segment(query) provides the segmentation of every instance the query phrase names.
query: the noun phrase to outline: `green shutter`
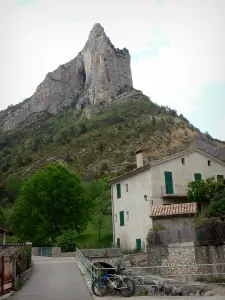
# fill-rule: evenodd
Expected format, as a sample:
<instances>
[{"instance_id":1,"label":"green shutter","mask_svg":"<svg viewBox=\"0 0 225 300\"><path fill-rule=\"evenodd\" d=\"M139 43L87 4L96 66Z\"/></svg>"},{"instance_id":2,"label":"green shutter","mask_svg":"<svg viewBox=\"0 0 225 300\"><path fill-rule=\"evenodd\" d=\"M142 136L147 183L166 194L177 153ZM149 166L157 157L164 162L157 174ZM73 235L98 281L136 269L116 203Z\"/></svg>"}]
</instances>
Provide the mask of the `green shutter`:
<instances>
[{"instance_id":1,"label":"green shutter","mask_svg":"<svg viewBox=\"0 0 225 300\"><path fill-rule=\"evenodd\" d=\"M120 238L117 238L117 248L120 248Z\"/></svg>"},{"instance_id":2,"label":"green shutter","mask_svg":"<svg viewBox=\"0 0 225 300\"><path fill-rule=\"evenodd\" d=\"M224 178L224 175L217 175L217 181L219 182L223 182Z\"/></svg>"},{"instance_id":3,"label":"green shutter","mask_svg":"<svg viewBox=\"0 0 225 300\"><path fill-rule=\"evenodd\" d=\"M124 226L125 222L124 221L124 211L121 211L120 214L120 226Z\"/></svg>"},{"instance_id":4,"label":"green shutter","mask_svg":"<svg viewBox=\"0 0 225 300\"><path fill-rule=\"evenodd\" d=\"M203 178L201 178L201 174L200 173L196 173L194 174L195 180L195 181L199 181Z\"/></svg>"},{"instance_id":5,"label":"green shutter","mask_svg":"<svg viewBox=\"0 0 225 300\"><path fill-rule=\"evenodd\" d=\"M173 183L172 172L164 172L165 178L166 194L174 194L173 185Z\"/></svg>"},{"instance_id":6,"label":"green shutter","mask_svg":"<svg viewBox=\"0 0 225 300\"><path fill-rule=\"evenodd\" d=\"M121 185L119 184L117 184L117 198L121 198Z\"/></svg>"},{"instance_id":7,"label":"green shutter","mask_svg":"<svg viewBox=\"0 0 225 300\"><path fill-rule=\"evenodd\" d=\"M141 250L141 239L136 239L136 250Z\"/></svg>"}]
</instances>

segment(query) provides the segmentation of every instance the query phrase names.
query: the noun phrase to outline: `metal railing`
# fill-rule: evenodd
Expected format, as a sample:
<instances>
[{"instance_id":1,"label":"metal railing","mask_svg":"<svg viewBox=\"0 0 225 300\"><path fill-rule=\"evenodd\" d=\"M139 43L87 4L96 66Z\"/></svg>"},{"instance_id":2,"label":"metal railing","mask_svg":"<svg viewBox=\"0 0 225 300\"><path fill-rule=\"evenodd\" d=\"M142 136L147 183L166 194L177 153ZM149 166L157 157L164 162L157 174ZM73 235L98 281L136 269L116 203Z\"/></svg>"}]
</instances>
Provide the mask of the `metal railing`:
<instances>
[{"instance_id":1,"label":"metal railing","mask_svg":"<svg viewBox=\"0 0 225 300\"><path fill-rule=\"evenodd\" d=\"M77 247L75 255L77 262L78 263L81 270L83 274L87 275L91 280L92 282L97 278L99 278L102 272L102 269L98 268L91 263L82 253Z\"/></svg>"},{"instance_id":2,"label":"metal railing","mask_svg":"<svg viewBox=\"0 0 225 300\"><path fill-rule=\"evenodd\" d=\"M191 286L197 284L200 286L205 286L209 282L210 282L225 286L225 263L216 263L214 264L171 265L151 266L131 266L127 267L127 272L123 275L127 275L135 280L137 287L155 287L155 289L159 291L162 285L161 279L169 280L174 280L177 282L166 282L164 289L169 286ZM99 278L106 269L114 270L117 268L99 268L93 265L82 253L79 249L76 249L76 259L83 274L87 275L93 283L95 278Z\"/></svg>"}]
</instances>

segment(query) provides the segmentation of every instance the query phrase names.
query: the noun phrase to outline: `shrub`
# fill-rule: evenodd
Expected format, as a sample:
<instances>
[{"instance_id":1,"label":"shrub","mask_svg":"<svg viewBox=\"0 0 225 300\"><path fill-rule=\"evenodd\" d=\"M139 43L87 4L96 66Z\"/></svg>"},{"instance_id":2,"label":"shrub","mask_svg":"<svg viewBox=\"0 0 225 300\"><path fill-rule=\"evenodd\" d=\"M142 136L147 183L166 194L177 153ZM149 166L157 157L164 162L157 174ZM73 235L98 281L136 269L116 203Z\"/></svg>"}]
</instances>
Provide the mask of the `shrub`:
<instances>
[{"instance_id":1,"label":"shrub","mask_svg":"<svg viewBox=\"0 0 225 300\"><path fill-rule=\"evenodd\" d=\"M69 230L67 231L65 231L62 235L57 238L57 245L62 248L61 249L62 252L72 252L76 250L76 248L75 233L73 231Z\"/></svg>"}]
</instances>

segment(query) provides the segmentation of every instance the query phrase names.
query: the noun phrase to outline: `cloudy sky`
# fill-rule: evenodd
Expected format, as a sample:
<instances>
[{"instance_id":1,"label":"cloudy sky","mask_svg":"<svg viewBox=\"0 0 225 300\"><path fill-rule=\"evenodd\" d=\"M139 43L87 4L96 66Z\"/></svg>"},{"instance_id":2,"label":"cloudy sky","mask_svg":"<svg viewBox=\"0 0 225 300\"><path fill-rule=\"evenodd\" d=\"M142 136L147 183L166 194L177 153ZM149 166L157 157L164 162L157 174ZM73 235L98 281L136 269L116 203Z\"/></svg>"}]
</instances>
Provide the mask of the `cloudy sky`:
<instances>
[{"instance_id":1,"label":"cloudy sky","mask_svg":"<svg viewBox=\"0 0 225 300\"><path fill-rule=\"evenodd\" d=\"M140 89L155 102L162 105L167 105L186 116L194 125L200 128L203 132L208 131L212 136L225 140L225 38L225 0L133 0L115 0L111 1L99 0L0 0L0 65L1 93L0 110L11 104L15 104L32 95L38 84L42 81L47 73L54 70L60 65L74 58L83 47L94 23L101 23L114 45L119 48L127 47L130 51L132 60L132 68L134 87Z\"/></svg>"}]
</instances>

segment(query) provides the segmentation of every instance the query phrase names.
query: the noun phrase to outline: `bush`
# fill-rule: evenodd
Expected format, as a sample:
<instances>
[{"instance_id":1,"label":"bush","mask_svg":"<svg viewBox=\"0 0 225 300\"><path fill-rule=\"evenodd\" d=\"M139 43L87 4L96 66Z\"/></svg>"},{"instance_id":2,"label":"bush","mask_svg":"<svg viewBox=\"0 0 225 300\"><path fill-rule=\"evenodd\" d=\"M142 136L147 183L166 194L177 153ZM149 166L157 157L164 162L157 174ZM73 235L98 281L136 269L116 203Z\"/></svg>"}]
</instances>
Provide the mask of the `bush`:
<instances>
[{"instance_id":1,"label":"bush","mask_svg":"<svg viewBox=\"0 0 225 300\"><path fill-rule=\"evenodd\" d=\"M61 249L62 252L72 252L76 250L76 237L74 232L70 230L66 231L62 234L62 235L57 238L57 245L62 248Z\"/></svg>"},{"instance_id":2,"label":"bush","mask_svg":"<svg viewBox=\"0 0 225 300\"><path fill-rule=\"evenodd\" d=\"M209 217L202 216L197 219L196 233L196 237L197 241L198 242L202 245L217 245L224 244L225 236L225 222L220 219L220 218L213 217L207 218Z\"/></svg>"}]
</instances>

